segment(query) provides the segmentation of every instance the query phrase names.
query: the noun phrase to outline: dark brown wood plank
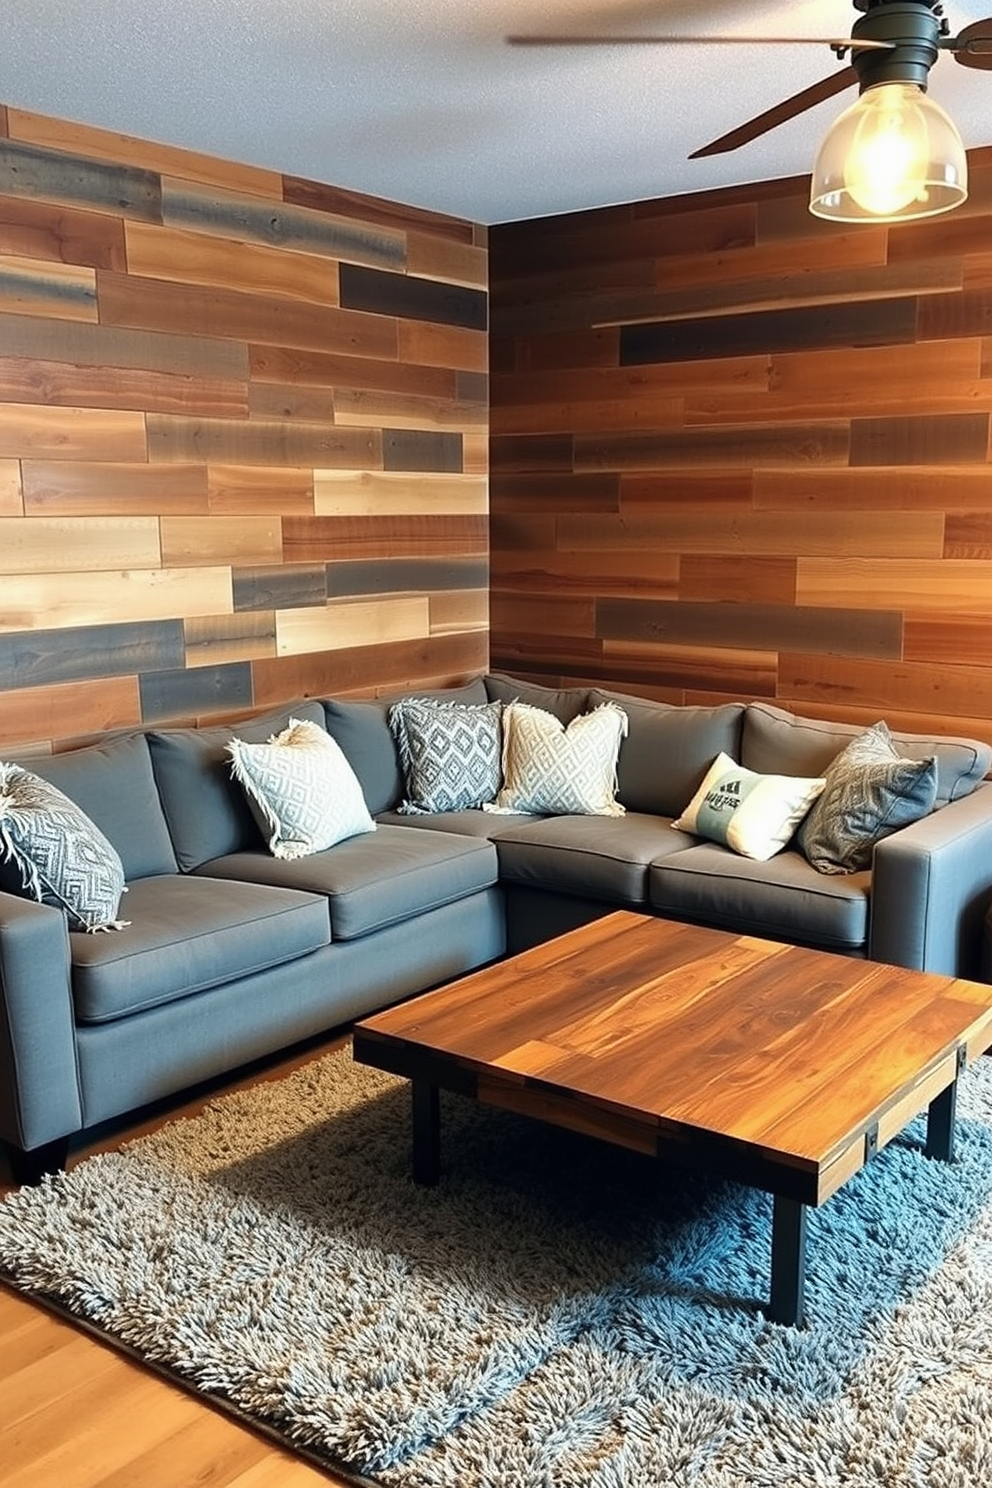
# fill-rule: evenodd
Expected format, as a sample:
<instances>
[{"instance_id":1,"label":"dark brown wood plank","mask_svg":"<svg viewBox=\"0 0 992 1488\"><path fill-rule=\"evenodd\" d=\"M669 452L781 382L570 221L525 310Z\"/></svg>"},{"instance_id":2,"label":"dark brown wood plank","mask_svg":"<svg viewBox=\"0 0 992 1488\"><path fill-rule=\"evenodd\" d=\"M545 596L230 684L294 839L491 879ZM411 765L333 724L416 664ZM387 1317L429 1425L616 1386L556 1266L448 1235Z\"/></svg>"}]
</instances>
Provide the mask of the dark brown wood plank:
<instances>
[{"instance_id":1,"label":"dark brown wood plank","mask_svg":"<svg viewBox=\"0 0 992 1488\"><path fill-rule=\"evenodd\" d=\"M595 634L605 640L640 641L657 644L719 647L729 642L733 647L772 651L787 650L854 656L901 657L902 623L899 613L877 610L825 610L803 606L741 602L698 601L691 604L674 604L643 599L603 598L597 603Z\"/></svg>"},{"instance_id":2,"label":"dark brown wood plank","mask_svg":"<svg viewBox=\"0 0 992 1488\"><path fill-rule=\"evenodd\" d=\"M917 336L920 341L990 335L992 331L992 289L984 289L953 295L927 295L920 298L918 311Z\"/></svg>"},{"instance_id":3,"label":"dark brown wood plank","mask_svg":"<svg viewBox=\"0 0 992 1488\"><path fill-rule=\"evenodd\" d=\"M484 516L453 516L433 517L392 515L383 517L317 517L306 519L288 517L283 520L283 548L286 561L292 563L332 562L343 559L464 556L481 555L487 551L487 524Z\"/></svg>"},{"instance_id":4,"label":"dark brown wood plank","mask_svg":"<svg viewBox=\"0 0 992 1488\"><path fill-rule=\"evenodd\" d=\"M992 559L992 511L962 513L948 512L945 518L944 556L948 559ZM992 503L992 471L989 472L990 498Z\"/></svg>"},{"instance_id":5,"label":"dark brown wood plank","mask_svg":"<svg viewBox=\"0 0 992 1488\"><path fill-rule=\"evenodd\" d=\"M492 504L503 514L517 512L521 514L542 512L579 511L615 512L619 509L620 477L613 473L577 475L566 473L512 475L500 473L491 476L490 493Z\"/></svg>"},{"instance_id":6,"label":"dark brown wood plank","mask_svg":"<svg viewBox=\"0 0 992 1488\"><path fill-rule=\"evenodd\" d=\"M252 345L249 349L250 376L253 383L271 383L296 386L364 388L402 393L413 392L436 398L453 398L461 395L458 380L461 375L453 369L381 360L371 357L329 353L276 346Z\"/></svg>"},{"instance_id":7,"label":"dark brown wood plank","mask_svg":"<svg viewBox=\"0 0 992 1488\"><path fill-rule=\"evenodd\" d=\"M850 465L864 466L973 464L987 459L989 444L990 415L985 413L892 418L854 418L851 422L851 442Z\"/></svg>"},{"instance_id":8,"label":"dark brown wood plank","mask_svg":"<svg viewBox=\"0 0 992 1488\"><path fill-rule=\"evenodd\" d=\"M341 308L406 319L423 320L483 331L488 325L488 297L484 291L404 274L391 273L342 262L340 273Z\"/></svg>"},{"instance_id":9,"label":"dark brown wood plank","mask_svg":"<svg viewBox=\"0 0 992 1488\"><path fill-rule=\"evenodd\" d=\"M476 227L471 222L339 187L286 174L283 178L283 194L286 202L403 231L412 229L467 244L477 243Z\"/></svg>"},{"instance_id":10,"label":"dark brown wood plank","mask_svg":"<svg viewBox=\"0 0 992 1488\"><path fill-rule=\"evenodd\" d=\"M132 409L168 413L185 413L213 417L245 417L248 412L247 386L242 380L222 380L156 371L142 371L132 368L82 366L72 363L0 356L0 401L82 407Z\"/></svg>"},{"instance_id":11,"label":"dark brown wood plank","mask_svg":"<svg viewBox=\"0 0 992 1488\"><path fill-rule=\"evenodd\" d=\"M610 435L577 433L574 442L574 468L578 471L606 470L633 471L679 466L798 466L847 464L850 433L846 421L823 422L807 424L790 424L770 429L759 427Z\"/></svg>"},{"instance_id":12,"label":"dark brown wood plank","mask_svg":"<svg viewBox=\"0 0 992 1488\"><path fill-rule=\"evenodd\" d=\"M624 326L620 334L620 364L635 365L752 354L757 348L769 353L840 346L849 347L913 343L917 334L917 298L910 296L864 304L845 304L763 311L750 315L713 316L707 319ZM959 296L928 296L928 302L957 301ZM954 334L977 334L981 332L957 330Z\"/></svg>"},{"instance_id":13,"label":"dark brown wood plank","mask_svg":"<svg viewBox=\"0 0 992 1488\"><path fill-rule=\"evenodd\" d=\"M571 471L573 466L573 436L553 435L494 436L490 442L491 474L550 473L556 471Z\"/></svg>"},{"instance_id":14,"label":"dark brown wood plank","mask_svg":"<svg viewBox=\"0 0 992 1488\"><path fill-rule=\"evenodd\" d=\"M255 708L265 708L305 696L319 697L349 692L367 695L377 689L398 689L425 684L424 679L431 678L456 683L485 670L488 656L487 637L481 632L444 635L317 653L257 660L251 664Z\"/></svg>"},{"instance_id":15,"label":"dark brown wood plank","mask_svg":"<svg viewBox=\"0 0 992 1488\"><path fill-rule=\"evenodd\" d=\"M796 559L789 557L778 557L690 554L681 557L678 591L679 600L726 604L726 596L732 596L735 604L794 606L796 599Z\"/></svg>"}]
</instances>

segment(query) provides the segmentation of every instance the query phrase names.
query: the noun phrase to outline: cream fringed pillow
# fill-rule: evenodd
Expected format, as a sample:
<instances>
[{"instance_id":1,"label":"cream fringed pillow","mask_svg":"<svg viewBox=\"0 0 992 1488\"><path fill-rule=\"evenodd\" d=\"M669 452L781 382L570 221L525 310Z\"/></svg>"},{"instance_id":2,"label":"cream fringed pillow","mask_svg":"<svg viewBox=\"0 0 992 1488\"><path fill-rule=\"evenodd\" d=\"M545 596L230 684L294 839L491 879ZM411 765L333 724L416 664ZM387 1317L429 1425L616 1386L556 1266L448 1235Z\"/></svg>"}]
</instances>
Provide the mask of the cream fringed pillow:
<instances>
[{"instance_id":1,"label":"cream fringed pillow","mask_svg":"<svg viewBox=\"0 0 992 1488\"><path fill-rule=\"evenodd\" d=\"M291 860L320 851L348 838L375 830L358 780L341 749L325 730L313 722L290 719L288 727L264 744L254 744L235 738L228 745L233 775L245 792L246 799L274 857Z\"/></svg>"},{"instance_id":2,"label":"cream fringed pillow","mask_svg":"<svg viewBox=\"0 0 992 1488\"><path fill-rule=\"evenodd\" d=\"M616 800L616 770L621 741L627 732L627 714L615 704L605 703L591 712L575 718L566 726L554 715L536 707L515 701L503 707L503 784L493 805L484 809L508 813L560 815L568 814L622 816L625 808Z\"/></svg>"},{"instance_id":3,"label":"cream fringed pillow","mask_svg":"<svg viewBox=\"0 0 992 1488\"><path fill-rule=\"evenodd\" d=\"M824 779L756 773L737 764L726 753L719 753L689 805L673 825L678 829L721 843L739 854L761 861L767 860L785 847L805 815L824 788Z\"/></svg>"}]
</instances>

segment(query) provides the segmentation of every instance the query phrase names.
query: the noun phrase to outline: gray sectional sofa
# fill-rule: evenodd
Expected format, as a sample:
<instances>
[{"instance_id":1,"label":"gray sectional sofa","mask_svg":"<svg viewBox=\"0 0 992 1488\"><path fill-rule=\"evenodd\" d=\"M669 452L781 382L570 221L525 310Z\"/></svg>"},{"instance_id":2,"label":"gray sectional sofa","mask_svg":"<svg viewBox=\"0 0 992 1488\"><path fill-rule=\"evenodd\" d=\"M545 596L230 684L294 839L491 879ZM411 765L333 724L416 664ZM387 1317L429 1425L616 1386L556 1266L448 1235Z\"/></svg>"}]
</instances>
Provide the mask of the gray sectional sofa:
<instances>
[{"instance_id":1,"label":"gray sectional sofa","mask_svg":"<svg viewBox=\"0 0 992 1488\"><path fill-rule=\"evenodd\" d=\"M433 695L438 701L478 705L519 699L569 721L606 702L619 704L628 720L615 778L624 815L505 815L479 809L412 815L400 811L406 785L388 718L392 700L312 699L260 719L229 726L135 732L52 757L21 761L76 803L114 845L124 867L126 931L92 935L69 929L64 911L25 896L7 875L0 902L0 1132L23 1178L64 1162L69 1136L337 1026L620 906L929 970L975 976L979 971L983 917L992 894L992 784L984 781L992 751L969 741L896 736L903 754L937 758L937 809L879 842L869 871L824 876L792 848L759 862L680 830L673 824L721 751L752 770L787 775L819 774L858 729L801 719L763 703L680 708L583 688L558 691L494 675ZM292 717L323 726L351 763L377 828L322 851L290 859L272 856L229 766L228 740L265 741Z\"/></svg>"}]
</instances>

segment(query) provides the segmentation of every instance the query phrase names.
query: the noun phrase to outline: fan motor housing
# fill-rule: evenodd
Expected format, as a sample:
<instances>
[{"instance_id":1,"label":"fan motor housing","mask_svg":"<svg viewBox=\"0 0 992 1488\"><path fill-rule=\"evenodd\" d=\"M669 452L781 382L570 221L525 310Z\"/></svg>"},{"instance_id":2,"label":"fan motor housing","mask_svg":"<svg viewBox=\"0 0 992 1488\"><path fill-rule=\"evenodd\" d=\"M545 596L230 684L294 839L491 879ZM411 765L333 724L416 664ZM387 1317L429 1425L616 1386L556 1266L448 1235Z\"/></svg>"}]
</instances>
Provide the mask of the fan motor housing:
<instances>
[{"instance_id":1,"label":"fan motor housing","mask_svg":"<svg viewBox=\"0 0 992 1488\"><path fill-rule=\"evenodd\" d=\"M885 83L911 83L926 91L930 69L939 54L939 39L948 29L942 15L939 0L870 0L854 0L856 7L867 12L852 27L852 63L858 75L861 90ZM858 39L893 43L887 50L858 50Z\"/></svg>"}]
</instances>

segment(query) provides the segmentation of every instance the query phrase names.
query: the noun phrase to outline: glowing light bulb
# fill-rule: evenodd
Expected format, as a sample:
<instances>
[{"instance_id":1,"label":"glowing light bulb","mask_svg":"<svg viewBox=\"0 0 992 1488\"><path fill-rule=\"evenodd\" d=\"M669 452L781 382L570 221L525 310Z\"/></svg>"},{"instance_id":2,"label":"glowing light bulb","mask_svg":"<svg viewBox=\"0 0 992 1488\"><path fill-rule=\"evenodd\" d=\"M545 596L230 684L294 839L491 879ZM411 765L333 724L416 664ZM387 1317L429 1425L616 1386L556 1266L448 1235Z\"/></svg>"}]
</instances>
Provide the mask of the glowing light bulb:
<instances>
[{"instance_id":1,"label":"glowing light bulb","mask_svg":"<svg viewBox=\"0 0 992 1488\"><path fill-rule=\"evenodd\" d=\"M863 110L844 168L845 185L854 201L873 215L887 217L902 211L913 202L926 202L929 136L925 119L914 98L921 96L916 88L901 84L886 84L869 90L864 97Z\"/></svg>"}]
</instances>

